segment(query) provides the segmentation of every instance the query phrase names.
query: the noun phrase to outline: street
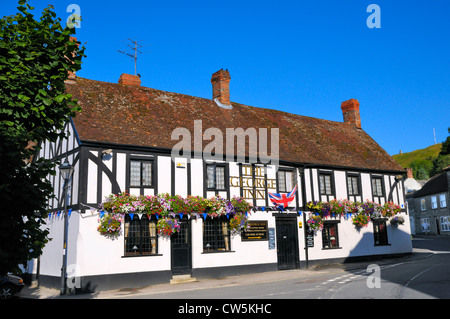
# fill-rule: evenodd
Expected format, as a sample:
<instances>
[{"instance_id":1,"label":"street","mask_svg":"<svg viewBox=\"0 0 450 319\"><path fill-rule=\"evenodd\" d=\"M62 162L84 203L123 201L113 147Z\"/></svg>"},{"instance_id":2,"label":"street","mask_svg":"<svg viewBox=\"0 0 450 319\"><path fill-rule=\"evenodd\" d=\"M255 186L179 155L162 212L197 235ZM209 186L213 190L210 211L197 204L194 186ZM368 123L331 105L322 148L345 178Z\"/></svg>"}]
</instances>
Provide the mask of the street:
<instances>
[{"instance_id":1,"label":"street","mask_svg":"<svg viewBox=\"0 0 450 319\"><path fill-rule=\"evenodd\" d=\"M379 265L374 262L363 265L358 269L345 270L339 269L315 275L294 277L275 281L271 281L252 284L239 284L239 278L232 284L218 287L198 288L192 288L170 292L160 292L156 293L149 290L127 295L116 296L116 298L149 299L407 299L450 298L450 237L414 237L413 244L415 250L414 257Z\"/></svg>"},{"instance_id":2,"label":"street","mask_svg":"<svg viewBox=\"0 0 450 319\"><path fill-rule=\"evenodd\" d=\"M243 300L262 301L288 300L353 299L445 299L450 298L450 237L424 236L413 237L413 254L405 257L391 258L376 261L342 264L316 268L287 270L228 277L217 279L204 279L193 282L177 284L162 284L145 287L96 292L91 294L81 294L61 296L57 290L30 288L20 294L17 298L62 299L151 299L159 302L163 300L171 300L188 312L190 303L199 302L206 299L210 301L231 300L239 301Z\"/></svg>"}]
</instances>

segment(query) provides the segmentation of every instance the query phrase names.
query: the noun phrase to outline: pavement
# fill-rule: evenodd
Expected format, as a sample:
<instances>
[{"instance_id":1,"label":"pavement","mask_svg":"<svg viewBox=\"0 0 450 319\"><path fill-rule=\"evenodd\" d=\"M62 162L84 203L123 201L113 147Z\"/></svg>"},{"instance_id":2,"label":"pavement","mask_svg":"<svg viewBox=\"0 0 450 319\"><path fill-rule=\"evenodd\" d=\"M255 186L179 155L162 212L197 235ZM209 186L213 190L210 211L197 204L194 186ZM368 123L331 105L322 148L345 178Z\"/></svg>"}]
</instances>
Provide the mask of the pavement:
<instances>
[{"instance_id":1,"label":"pavement","mask_svg":"<svg viewBox=\"0 0 450 319\"><path fill-rule=\"evenodd\" d=\"M388 257L369 261L359 262L332 264L321 266L313 266L306 268L258 273L235 276L231 276L218 279L203 279L199 280L182 282L173 284L169 283L153 285L134 289L130 288L96 292L84 294L60 295L59 290L44 287L30 286L25 286L21 292L17 295L18 298L29 299L119 299L125 297L136 297L145 295L150 299L152 294L159 294L184 291L189 292L201 289L224 287L270 282L316 276L337 273L366 268L370 264L384 265L412 261L419 259L431 257L434 252L427 249L414 248L412 253L398 257ZM192 292L189 298L194 298Z\"/></svg>"}]
</instances>

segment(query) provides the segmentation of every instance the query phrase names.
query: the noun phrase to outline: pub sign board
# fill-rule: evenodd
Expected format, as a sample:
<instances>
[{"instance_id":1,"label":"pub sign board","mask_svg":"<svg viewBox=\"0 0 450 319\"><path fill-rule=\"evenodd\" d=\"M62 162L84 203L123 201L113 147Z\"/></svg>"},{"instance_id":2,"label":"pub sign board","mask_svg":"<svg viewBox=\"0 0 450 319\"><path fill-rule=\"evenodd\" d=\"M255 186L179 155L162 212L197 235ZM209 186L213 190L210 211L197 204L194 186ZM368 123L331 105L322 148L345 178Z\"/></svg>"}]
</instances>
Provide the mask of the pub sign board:
<instances>
[{"instance_id":1,"label":"pub sign board","mask_svg":"<svg viewBox=\"0 0 450 319\"><path fill-rule=\"evenodd\" d=\"M246 230L242 232L241 237L242 241L256 241L260 240L263 241L268 240L268 222L266 221L248 221L248 223L250 227Z\"/></svg>"},{"instance_id":2,"label":"pub sign board","mask_svg":"<svg viewBox=\"0 0 450 319\"><path fill-rule=\"evenodd\" d=\"M307 247L314 247L314 232L310 231L307 231L306 234L306 239Z\"/></svg>"}]
</instances>

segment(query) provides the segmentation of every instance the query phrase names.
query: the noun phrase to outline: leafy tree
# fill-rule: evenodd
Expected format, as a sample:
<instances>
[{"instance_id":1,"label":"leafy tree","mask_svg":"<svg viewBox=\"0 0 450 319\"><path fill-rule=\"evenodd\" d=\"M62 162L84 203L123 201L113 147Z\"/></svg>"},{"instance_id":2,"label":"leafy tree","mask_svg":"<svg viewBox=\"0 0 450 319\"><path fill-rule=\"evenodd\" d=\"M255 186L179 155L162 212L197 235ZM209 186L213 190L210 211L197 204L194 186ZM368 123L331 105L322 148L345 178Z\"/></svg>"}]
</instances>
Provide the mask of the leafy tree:
<instances>
[{"instance_id":1,"label":"leafy tree","mask_svg":"<svg viewBox=\"0 0 450 319\"><path fill-rule=\"evenodd\" d=\"M430 171L433 169L433 165L431 160L429 159L418 159L420 160L415 160L411 162L410 166L413 170L414 178L420 180L429 179L430 175Z\"/></svg>"},{"instance_id":2,"label":"leafy tree","mask_svg":"<svg viewBox=\"0 0 450 319\"><path fill-rule=\"evenodd\" d=\"M433 162L433 169L431 172L431 176L442 172L443 170L444 169L450 165L450 154L446 154L448 155L439 155Z\"/></svg>"},{"instance_id":3,"label":"leafy tree","mask_svg":"<svg viewBox=\"0 0 450 319\"><path fill-rule=\"evenodd\" d=\"M63 125L80 110L72 96L65 93L65 81L68 77L68 72L75 72L81 69L81 61L85 48L79 48L79 43L70 40L76 30L61 26L60 20L49 6L43 10L40 20L35 20L27 0L19 0L18 13L0 19L0 202L2 206L0 213L0 274L17 270L18 265L40 255L45 244L49 239L44 220L47 215L47 204L52 195L53 190L47 176L56 174L54 168L56 163L42 159L30 161L34 153L39 150L39 142L44 140L55 141L59 137L64 137ZM34 148L29 145L33 142Z\"/></svg>"},{"instance_id":4,"label":"leafy tree","mask_svg":"<svg viewBox=\"0 0 450 319\"><path fill-rule=\"evenodd\" d=\"M429 174L427 170L423 167L420 167L417 172L414 172L415 175L417 180L425 180L429 179Z\"/></svg>"},{"instance_id":5,"label":"leafy tree","mask_svg":"<svg viewBox=\"0 0 450 319\"><path fill-rule=\"evenodd\" d=\"M442 143L442 147L438 157L433 160L433 167L430 173L431 173L430 176L441 173L443 169L450 165L450 135L446 138L446 140ZM448 129L449 135L450 133L450 128L448 128Z\"/></svg>"},{"instance_id":6,"label":"leafy tree","mask_svg":"<svg viewBox=\"0 0 450 319\"><path fill-rule=\"evenodd\" d=\"M442 147L440 152L439 155L446 155L450 154L450 128L449 126L448 131L449 135L443 143L442 141Z\"/></svg>"}]
</instances>

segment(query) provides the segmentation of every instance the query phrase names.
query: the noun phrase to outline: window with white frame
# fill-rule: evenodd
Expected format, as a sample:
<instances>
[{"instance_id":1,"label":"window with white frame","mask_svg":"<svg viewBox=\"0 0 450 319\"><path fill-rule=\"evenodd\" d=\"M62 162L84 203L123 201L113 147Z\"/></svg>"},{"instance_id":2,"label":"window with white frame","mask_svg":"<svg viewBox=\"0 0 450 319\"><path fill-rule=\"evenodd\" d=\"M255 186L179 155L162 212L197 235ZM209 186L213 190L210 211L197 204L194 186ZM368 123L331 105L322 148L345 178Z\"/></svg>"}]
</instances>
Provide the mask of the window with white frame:
<instances>
[{"instance_id":1,"label":"window with white frame","mask_svg":"<svg viewBox=\"0 0 450 319\"><path fill-rule=\"evenodd\" d=\"M447 207L446 201L446 197L445 194L440 194L439 197L440 207L442 208Z\"/></svg>"},{"instance_id":2,"label":"window with white frame","mask_svg":"<svg viewBox=\"0 0 450 319\"><path fill-rule=\"evenodd\" d=\"M426 202L425 198L421 198L423 199L420 199L420 203L421 211L425 211L426 209Z\"/></svg>"},{"instance_id":3,"label":"window with white frame","mask_svg":"<svg viewBox=\"0 0 450 319\"><path fill-rule=\"evenodd\" d=\"M441 216L440 218L440 222L441 230L444 231L450 231L450 216Z\"/></svg>"},{"instance_id":4,"label":"window with white frame","mask_svg":"<svg viewBox=\"0 0 450 319\"><path fill-rule=\"evenodd\" d=\"M438 205L437 207L437 196L432 196L431 199L431 208L433 209L437 209Z\"/></svg>"},{"instance_id":5,"label":"window with white frame","mask_svg":"<svg viewBox=\"0 0 450 319\"><path fill-rule=\"evenodd\" d=\"M428 218L421 218L420 223L421 221L421 228L423 232L430 232L430 219Z\"/></svg>"}]
</instances>

